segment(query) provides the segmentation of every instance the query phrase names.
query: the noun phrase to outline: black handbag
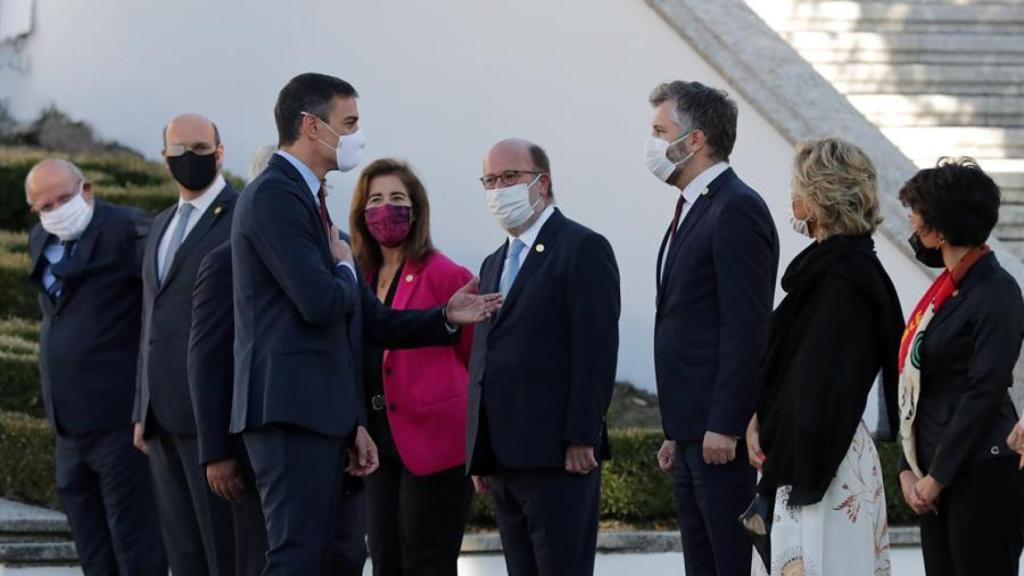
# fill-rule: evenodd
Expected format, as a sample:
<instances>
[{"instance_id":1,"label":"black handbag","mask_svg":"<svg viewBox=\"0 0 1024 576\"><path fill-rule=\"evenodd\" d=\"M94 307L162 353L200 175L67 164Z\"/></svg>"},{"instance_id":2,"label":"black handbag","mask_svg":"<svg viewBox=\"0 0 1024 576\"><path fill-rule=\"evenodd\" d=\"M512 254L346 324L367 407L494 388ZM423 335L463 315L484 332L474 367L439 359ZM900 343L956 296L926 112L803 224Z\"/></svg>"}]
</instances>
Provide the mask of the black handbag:
<instances>
[{"instance_id":1,"label":"black handbag","mask_svg":"<svg viewBox=\"0 0 1024 576\"><path fill-rule=\"evenodd\" d=\"M755 548L767 569L771 570L770 536L775 504L774 497L769 498L758 493L745 512L737 519L752 541Z\"/></svg>"}]
</instances>

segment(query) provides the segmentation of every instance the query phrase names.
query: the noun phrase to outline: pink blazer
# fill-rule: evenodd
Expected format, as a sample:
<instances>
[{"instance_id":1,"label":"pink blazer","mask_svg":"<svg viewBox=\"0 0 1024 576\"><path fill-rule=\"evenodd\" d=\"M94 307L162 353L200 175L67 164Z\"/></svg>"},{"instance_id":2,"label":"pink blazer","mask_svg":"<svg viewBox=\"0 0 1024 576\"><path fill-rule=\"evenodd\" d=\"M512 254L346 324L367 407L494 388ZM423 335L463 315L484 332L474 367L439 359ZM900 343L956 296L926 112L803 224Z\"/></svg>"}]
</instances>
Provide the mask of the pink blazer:
<instances>
[{"instance_id":1,"label":"pink blazer","mask_svg":"<svg viewBox=\"0 0 1024 576\"><path fill-rule=\"evenodd\" d=\"M385 350L383 357L383 382L389 423L398 452L406 468L415 475L424 476L465 464L466 436L468 364L473 330L465 328L455 347L437 347L403 350ZM419 262L406 262L391 306L396 309L418 309L444 305L454 293L472 278L472 274L438 251Z\"/></svg>"}]
</instances>

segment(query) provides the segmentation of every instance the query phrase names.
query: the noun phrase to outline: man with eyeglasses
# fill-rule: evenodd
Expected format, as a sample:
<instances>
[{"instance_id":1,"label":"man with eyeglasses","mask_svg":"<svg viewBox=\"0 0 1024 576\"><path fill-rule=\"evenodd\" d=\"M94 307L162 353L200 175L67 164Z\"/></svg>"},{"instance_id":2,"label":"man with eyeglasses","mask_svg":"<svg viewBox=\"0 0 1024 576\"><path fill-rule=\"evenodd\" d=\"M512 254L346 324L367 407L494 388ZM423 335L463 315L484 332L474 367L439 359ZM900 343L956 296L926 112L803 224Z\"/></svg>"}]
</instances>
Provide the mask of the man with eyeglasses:
<instances>
[{"instance_id":1,"label":"man with eyeglasses","mask_svg":"<svg viewBox=\"0 0 1024 576\"><path fill-rule=\"evenodd\" d=\"M69 522L82 571L86 576L118 574L166 576L167 572L146 458L131 448L131 406L136 370L140 321L142 247L152 218L140 210L106 203L95 198L92 184L73 163L59 159L46 159L32 168L25 181L26 200L41 221L30 232L31 284L37 288L42 319L39 352L39 366L46 415L56 434L56 475L58 492Z\"/></svg>"},{"instance_id":2,"label":"man with eyeglasses","mask_svg":"<svg viewBox=\"0 0 1024 576\"><path fill-rule=\"evenodd\" d=\"M483 182L488 207L508 237L497 250L485 259L480 272L482 292L500 291L506 300L498 315L476 327L469 369L469 402L467 424L467 466L478 492L489 492L494 500L509 575L591 575L594 567L600 491L600 463L609 457L605 418L614 385L618 349L619 275L613 249L604 237L565 217L555 206L549 158L542 148L525 140L511 139L498 142L485 156Z\"/></svg>"},{"instance_id":3,"label":"man with eyeglasses","mask_svg":"<svg viewBox=\"0 0 1024 576\"><path fill-rule=\"evenodd\" d=\"M202 464L217 465L232 457L228 454L204 455L197 441L197 427L188 383L187 358L192 309L192 290L201 262L211 250L229 240L233 208L238 194L222 176L223 148L216 126L208 119L192 113L176 117L165 127L163 156L179 191L179 202L157 215L147 239L142 269L143 291L142 328L134 412L134 445L149 456L153 486L171 570L175 574L228 576L236 573L231 504L210 491Z\"/></svg>"}]
</instances>

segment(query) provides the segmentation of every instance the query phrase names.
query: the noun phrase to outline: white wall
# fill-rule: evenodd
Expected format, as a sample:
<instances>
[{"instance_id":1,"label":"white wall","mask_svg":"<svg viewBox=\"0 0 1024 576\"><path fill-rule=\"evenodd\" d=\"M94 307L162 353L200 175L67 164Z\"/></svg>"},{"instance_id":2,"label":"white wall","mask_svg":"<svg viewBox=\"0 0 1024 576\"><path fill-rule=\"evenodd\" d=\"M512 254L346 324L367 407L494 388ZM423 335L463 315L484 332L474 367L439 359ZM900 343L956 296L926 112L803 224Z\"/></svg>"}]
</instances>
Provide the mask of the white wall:
<instances>
[{"instance_id":1,"label":"white wall","mask_svg":"<svg viewBox=\"0 0 1024 576\"><path fill-rule=\"evenodd\" d=\"M0 98L6 98L15 116L29 120L50 103L93 125L102 137L117 140L158 158L162 126L174 115L188 111L202 112L217 121L226 144L228 169L245 175L251 154L259 145L276 141L272 110L278 90L297 72L320 71L346 78L360 90L361 123L369 138L368 157L391 155L410 160L425 180L433 202L435 243L450 255L473 270L503 237L486 210L478 181L482 156L493 142L508 135L529 138L547 148L552 160L556 194L565 214L607 235L615 248L621 270L623 303L620 377L652 390L654 385L652 346L655 253L675 203L675 192L646 173L640 150L652 115L646 98L653 85L669 79L693 79L737 93L641 0L436 0L432 2L293 1L286 3L257 0L246 2L92 0L88 2L37 1L36 28L27 45L28 71L0 70ZM740 97L740 126L733 164L741 176L767 198L780 232L784 265L805 243L788 228L791 146ZM914 304L928 280L885 240L879 239L881 256L898 284L905 308ZM336 179L329 205L337 221L345 219L354 173Z\"/></svg>"}]
</instances>

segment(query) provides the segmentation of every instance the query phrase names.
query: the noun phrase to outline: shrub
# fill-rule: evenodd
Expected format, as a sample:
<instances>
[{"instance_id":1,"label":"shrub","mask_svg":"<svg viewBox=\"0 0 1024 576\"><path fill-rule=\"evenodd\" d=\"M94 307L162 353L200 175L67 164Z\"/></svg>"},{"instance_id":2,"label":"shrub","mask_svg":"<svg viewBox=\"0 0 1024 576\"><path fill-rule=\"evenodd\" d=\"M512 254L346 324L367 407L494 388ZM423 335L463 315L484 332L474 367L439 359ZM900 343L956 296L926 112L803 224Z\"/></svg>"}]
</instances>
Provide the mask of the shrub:
<instances>
[{"instance_id":1,"label":"shrub","mask_svg":"<svg viewBox=\"0 0 1024 576\"><path fill-rule=\"evenodd\" d=\"M38 367L38 349L39 327L37 323L19 319L0 320L0 411L16 412L38 417L45 416Z\"/></svg>"},{"instance_id":2,"label":"shrub","mask_svg":"<svg viewBox=\"0 0 1024 576\"><path fill-rule=\"evenodd\" d=\"M31 417L26 415L0 412L0 496L57 509L60 505L55 478L55 440L53 432L46 420Z\"/></svg>"},{"instance_id":3,"label":"shrub","mask_svg":"<svg viewBox=\"0 0 1024 576\"><path fill-rule=\"evenodd\" d=\"M0 317L14 316L38 318L40 314L38 307L36 292L27 280L30 264L27 249L27 233L0 231Z\"/></svg>"}]
</instances>

